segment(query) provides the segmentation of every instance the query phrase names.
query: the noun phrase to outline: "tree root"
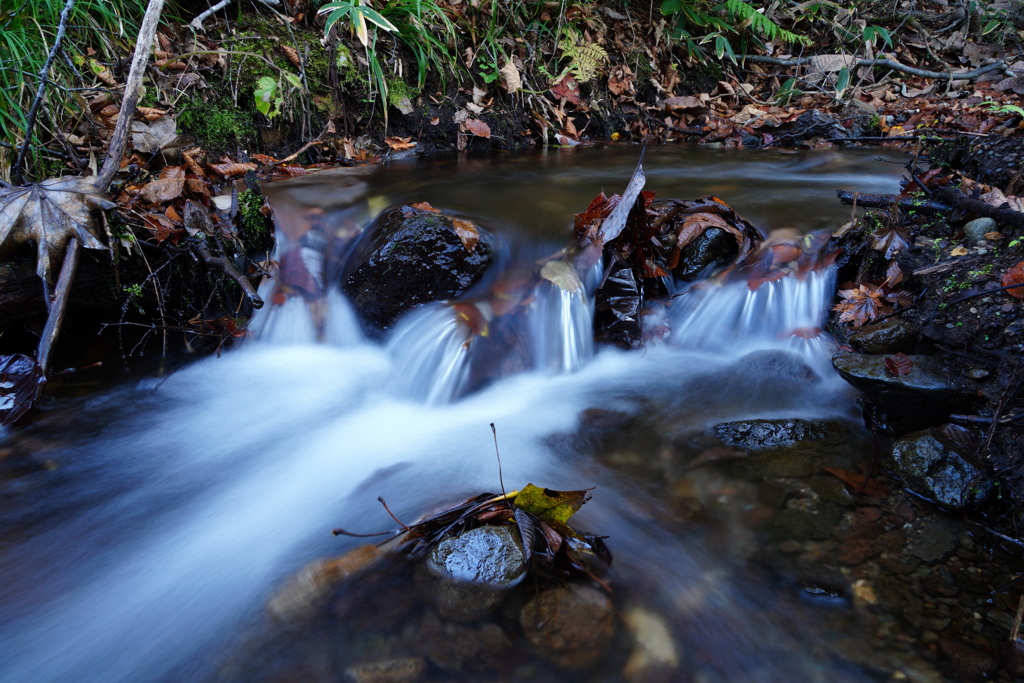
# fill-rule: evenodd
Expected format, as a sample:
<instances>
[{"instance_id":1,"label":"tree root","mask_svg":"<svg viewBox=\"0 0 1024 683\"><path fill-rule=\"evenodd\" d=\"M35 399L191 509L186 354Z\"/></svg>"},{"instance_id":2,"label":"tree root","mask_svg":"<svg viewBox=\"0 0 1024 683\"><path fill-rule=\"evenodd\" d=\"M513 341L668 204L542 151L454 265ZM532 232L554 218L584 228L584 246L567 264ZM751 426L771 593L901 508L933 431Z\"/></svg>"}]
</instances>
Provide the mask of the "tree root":
<instances>
[{"instance_id":1,"label":"tree root","mask_svg":"<svg viewBox=\"0 0 1024 683\"><path fill-rule=\"evenodd\" d=\"M257 309L262 308L264 302L248 278L241 274L230 259L222 256L213 256L205 246L196 244L190 248L208 265L219 267L224 273L235 281L243 291L251 305Z\"/></svg>"}]
</instances>

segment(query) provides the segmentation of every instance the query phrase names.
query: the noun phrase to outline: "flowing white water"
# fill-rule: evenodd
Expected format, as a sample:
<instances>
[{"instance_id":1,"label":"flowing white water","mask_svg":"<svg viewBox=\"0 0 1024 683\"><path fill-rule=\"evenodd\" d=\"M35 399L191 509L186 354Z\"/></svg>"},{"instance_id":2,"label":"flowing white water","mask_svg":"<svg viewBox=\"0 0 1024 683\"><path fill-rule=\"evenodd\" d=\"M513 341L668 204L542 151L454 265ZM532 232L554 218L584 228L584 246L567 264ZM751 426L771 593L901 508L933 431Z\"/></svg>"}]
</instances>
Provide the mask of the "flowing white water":
<instances>
[{"instance_id":1,"label":"flowing white water","mask_svg":"<svg viewBox=\"0 0 1024 683\"><path fill-rule=\"evenodd\" d=\"M793 329L817 325L828 298L831 274L821 272L771 283L751 292L744 282L711 287L683 297L673 309L673 341L643 353L592 350L589 333L592 308L588 298L541 281L517 329L526 348L486 344L471 335L448 304L429 305L406 317L384 343L366 341L345 299L333 288L315 302L294 295L258 320L259 341L189 366L165 380L142 380L70 406L82 425L41 455L52 465L54 482L32 497L6 494L25 510L23 528L0 540L0 680L30 683L56 681L148 681L217 678L218 650L261 613L268 597L295 568L316 557L340 553L355 543L329 536L333 526L371 530L391 526L375 499L384 495L399 518L412 519L435 507L498 486L489 422L498 425L505 482L517 487L531 481L553 488L599 487L578 518L584 527L609 536L619 578L625 584L644 585L670 621L679 613L701 614L719 649L707 669L731 680L845 678L785 636L793 627L788 616L759 612L742 580L729 580L734 562L705 550L703 536L650 520L644 511L649 494L557 437L575 432L581 411L596 407L640 411L639 405L700 406L689 419L693 428L756 414L823 417L847 414L850 400L833 377L759 404L742 375L723 381L750 348L790 348ZM809 362L821 357L814 348L799 351ZM489 380L470 386L474 373L486 374Z\"/></svg>"}]
</instances>

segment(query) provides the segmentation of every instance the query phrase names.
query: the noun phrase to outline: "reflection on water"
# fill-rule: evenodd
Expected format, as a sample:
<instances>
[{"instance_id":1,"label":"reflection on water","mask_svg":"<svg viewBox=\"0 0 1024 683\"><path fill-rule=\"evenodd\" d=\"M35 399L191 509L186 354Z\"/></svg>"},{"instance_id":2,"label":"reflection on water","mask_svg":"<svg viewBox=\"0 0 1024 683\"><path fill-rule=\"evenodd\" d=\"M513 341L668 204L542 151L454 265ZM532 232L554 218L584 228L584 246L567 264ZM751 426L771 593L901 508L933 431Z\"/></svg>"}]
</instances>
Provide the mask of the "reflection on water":
<instances>
[{"instance_id":1,"label":"reflection on water","mask_svg":"<svg viewBox=\"0 0 1024 683\"><path fill-rule=\"evenodd\" d=\"M778 334L808 321L827 296L826 274L787 283L774 302L718 299L741 322L718 328L701 322L699 345L673 340L640 353L592 350L588 341L565 342L585 328L590 305L546 284L527 316L533 359L452 403L470 376L457 357L466 347L444 306L428 307L410 317L388 341L367 341L342 296L330 288L315 308L295 298L259 322L263 338L160 379L142 378L85 399L63 400L37 422L0 435L9 460L36 466L0 479L0 681L126 681L216 678L226 647L261 616L266 599L298 566L355 545L329 535L335 526L373 530L390 525L375 499L381 494L399 518L412 519L437 506L497 486L490 422L499 427L504 482L570 489L598 486L578 524L606 536L616 557L613 580L634 603L661 612L690 671L708 680L852 680L860 675L822 653L826 639L856 635L837 606L803 602L756 569L757 543L729 505L703 523L675 514L671 481L660 474L667 434L682 437L722 421L760 415L844 419L853 401L834 376L761 376L765 362L740 359L751 334L761 335L756 347L788 348ZM395 165L367 178L371 202L415 200L466 212L514 242L526 234L546 246L512 249L512 254L544 254L564 242L572 211L582 210L597 191L618 192L635 164L635 148L599 151L575 150L515 158ZM647 151L648 185L663 197L718 193L754 222L808 229L842 221L832 190L892 191L895 173L860 156L753 154L667 149ZM627 437L615 456L595 454L578 432L581 413L597 407L636 416L643 428ZM757 487L708 474L687 478L696 498L754 506ZM275 201L307 206L301 196L330 197L330 188L309 180L274 190ZM673 324L682 331L701 314L692 309ZM432 379L425 385L409 378L425 368ZM811 362L823 349L799 349ZM336 657L358 659L361 653L342 650Z\"/></svg>"}]
</instances>

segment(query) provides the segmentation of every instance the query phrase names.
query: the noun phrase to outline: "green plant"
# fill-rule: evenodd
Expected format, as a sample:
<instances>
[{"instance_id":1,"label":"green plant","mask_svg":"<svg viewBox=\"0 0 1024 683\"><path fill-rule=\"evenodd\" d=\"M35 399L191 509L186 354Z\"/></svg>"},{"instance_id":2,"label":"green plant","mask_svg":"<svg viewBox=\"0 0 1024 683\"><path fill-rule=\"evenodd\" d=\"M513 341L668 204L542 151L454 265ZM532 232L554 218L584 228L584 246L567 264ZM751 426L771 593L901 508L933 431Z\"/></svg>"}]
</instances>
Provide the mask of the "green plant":
<instances>
[{"instance_id":1,"label":"green plant","mask_svg":"<svg viewBox=\"0 0 1024 683\"><path fill-rule=\"evenodd\" d=\"M280 72L278 79L268 76L261 77L257 82L254 92L255 105L258 111L271 119L280 114L285 95L284 88L285 81L294 89L303 90L301 81L297 75L287 72Z\"/></svg>"},{"instance_id":2,"label":"green plant","mask_svg":"<svg viewBox=\"0 0 1024 683\"><path fill-rule=\"evenodd\" d=\"M30 166L35 166L47 147L60 138L59 121L67 114L83 113L84 100L76 89L95 85L99 76L109 77L109 70L126 51L128 45L137 33L137 24L145 10L146 0L79 0L71 10L61 50L45 77L50 85L46 90L46 109L31 131ZM37 90L39 74L55 41L65 0L39 0L31 2L3 2L0 11L0 145L5 151L19 147L25 140L28 112ZM10 165L0 163L6 170Z\"/></svg>"},{"instance_id":3,"label":"green plant","mask_svg":"<svg viewBox=\"0 0 1024 683\"><path fill-rule=\"evenodd\" d=\"M672 36L686 48L691 57L702 60L706 57L702 46L713 42L715 54L720 60L724 55L735 61L737 55L727 35L732 33L740 38L740 52L746 55L748 39L760 46L764 41L778 41L784 44L810 45L812 40L782 27L769 14L770 8L759 9L744 0L726 0L718 5L702 0L663 0L660 9L663 15L672 16L674 25Z\"/></svg>"},{"instance_id":4,"label":"green plant","mask_svg":"<svg viewBox=\"0 0 1024 683\"><path fill-rule=\"evenodd\" d=\"M456 28L443 9L431 0L390 0L381 8L381 15L395 27L398 40L412 52L417 65L417 86L423 87L428 70L432 67L441 76L442 84L445 80L444 75L455 72L458 67L458 62L453 52L458 36Z\"/></svg>"},{"instance_id":5,"label":"green plant","mask_svg":"<svg viewBox=\"0 0 1024 683\"><path fill-rule=\"evenodd\" d=\"M236 106L226 97L203 103L197 99L185 105L178 114L177 121L179 130L195 137L202 146L210 151L218 152L245 145L255 138L255 129L251 114Z\"/></svg>"},{"instance_id":6,"label":"green plant","mask_svg":"<svg viewBox=\"0 0 1024 683\"><path fill-rule=\"evenodd\" d=\"M991 112L1000 113L1013 114L1024 118L1024 108L1018 105L1004 103L1000 103L993 101L986 101L981 103L982 106L986 106Z\"/></svg>"},{"instance_id":7,"label":"green plant","mask_svg":"<svg viewBox=\"0 0 1024 683\"><path fill-rule=\"evenodd\" d=\"M776 103L782 106L787 105L793 97L803 94L803 91L797 87L797 79L791 77L784 82L775 96Z\"/></svg>"}]
</instances>

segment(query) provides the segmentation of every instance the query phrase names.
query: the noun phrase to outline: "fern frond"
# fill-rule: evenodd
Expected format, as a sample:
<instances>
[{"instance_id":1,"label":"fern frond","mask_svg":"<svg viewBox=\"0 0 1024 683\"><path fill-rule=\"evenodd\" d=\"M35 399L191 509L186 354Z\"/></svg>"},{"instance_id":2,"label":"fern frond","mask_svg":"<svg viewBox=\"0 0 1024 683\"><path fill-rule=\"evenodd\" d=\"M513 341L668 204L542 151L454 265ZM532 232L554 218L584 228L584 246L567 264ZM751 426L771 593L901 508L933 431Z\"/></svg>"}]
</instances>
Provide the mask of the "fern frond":
<instances>
[{"instance_id":1,"label":"fern frond","mask_svg":"<svg viewBox=\"0 0 1024 683\"><path fill-rule=\"evenodd\" d=\"M571 71L575 79L581 83L589 81L596 77L608 59L607 53L603 47L595 43L589 43L584 41L578 32L568 26L557 46L562 52L562 58L570 60L567 70Z\"/></svg>"}]
</instances>

